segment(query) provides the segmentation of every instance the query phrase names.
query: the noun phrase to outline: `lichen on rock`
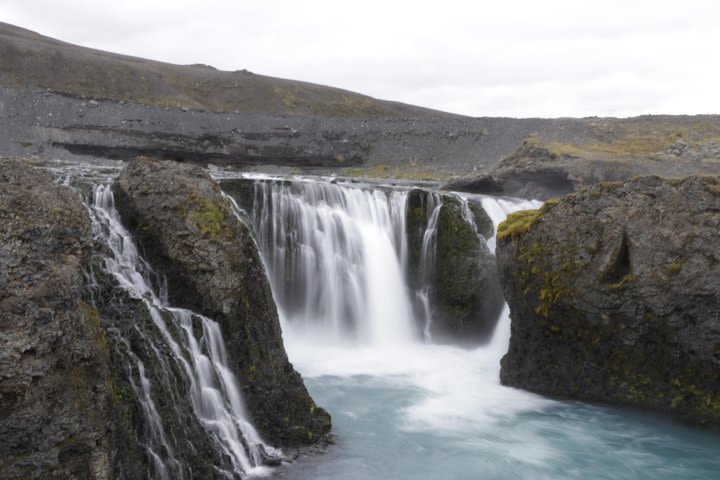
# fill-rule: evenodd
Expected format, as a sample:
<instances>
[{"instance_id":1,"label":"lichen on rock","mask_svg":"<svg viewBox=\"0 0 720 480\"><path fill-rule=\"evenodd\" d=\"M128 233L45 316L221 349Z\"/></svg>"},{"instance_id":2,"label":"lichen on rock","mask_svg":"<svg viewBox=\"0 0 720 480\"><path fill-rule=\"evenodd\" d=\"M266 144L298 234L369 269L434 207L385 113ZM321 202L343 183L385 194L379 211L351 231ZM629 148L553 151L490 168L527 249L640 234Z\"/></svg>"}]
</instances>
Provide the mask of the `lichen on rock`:
<instances>
[{"instance_id":1,"label":"lichen on rock","mask_svg":"<svg viewBox=\"0 0 720 480\"><path fill-rule=\"evenodd\" d=\"M279 320L266 273L250 228L233 214L229 201L222 196L219 186L199 167L144 158L129 162L114 186L116 205L126 225L135 235L153 267L167 278L170 301L217 320L221 326L227 343L233 369L243 387L243 395L254 424L269 442L282 446L293 446L321 441L330 428L330 416L321 408L317 407L308 394L300 376L289 363L282 341Z\"/></svg>"},{"instance_id":2,"label":"lichen on rock","mask_svg":"<svg viewBox=\"0 0 720 480\"><path fill-rule=\"evenodd\" d=\"M569 195L539 210L510 217L508 225L501 225L498 246L498 267L502 287L511 310L512 332L509 350L502 361L501 380L505 384L555 396L639 406L672 413L693 422L720 424L720 390L718 349L720 337L718 282L720 241L716 231L720 224L720 198L711 192L720 182L713 177L690 177L678 181L641 176L623 183L600 184Z\"/></svg>"},{"instance_id":3,"label":"lichen on rock","mask_svg":"<svg viewBox=\"0 0 720 480\"><path fill-rule=\"evenodd\" d=\"M130 463L123 464L119 451L132 452L133 438L126 435L128 424L115 416L112 399L108 341L96 309L84 301L84 271L93 243L88 214L78 195L69 188L56 185L49 176L26 163L4 161L0 169L0 331L0 479L27 478L37 479L62 478L114 479L121 470L130 475L138 473Z\"/></svg>"},{"instance_id":4,"label":"lichen on rock","mask_svg":"<svg viewBox=\"0 0 720 480\"><path fill-rule=\"evenodd\" d=\"M435 265L433 278L429 279L433 316L430 331L434 341L444 343L478 344L487 340L493 331L503 302L496 274L495 258L484 241L493 234L493 226L490 219L481 207L470 202L466 207L473 218L474 226L465 216L461 199L452 195L443 195L437 221ZM410 283L415 288L419 288L419 266L421 261L423 237L432 213L429 208L431 192L415 189L410 192L407 205L408 254Z\"/></svg>"}]
</instances>

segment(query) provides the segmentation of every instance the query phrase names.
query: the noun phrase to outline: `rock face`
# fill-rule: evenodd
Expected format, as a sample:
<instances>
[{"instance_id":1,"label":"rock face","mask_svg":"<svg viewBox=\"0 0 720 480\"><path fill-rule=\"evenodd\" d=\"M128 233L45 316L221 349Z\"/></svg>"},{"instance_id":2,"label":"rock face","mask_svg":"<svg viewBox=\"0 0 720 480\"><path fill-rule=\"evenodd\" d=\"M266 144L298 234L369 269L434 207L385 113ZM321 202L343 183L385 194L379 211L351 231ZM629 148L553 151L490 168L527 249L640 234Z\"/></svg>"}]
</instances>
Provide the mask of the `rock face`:
<instances>
[{"instance_id":1,"label":"rock face","mask_svg":"<svg viewBox=\"0 0 720 480\"><path fill-rule=\"evenodd\" d=\"M720 242L720 181L712 177L689 177L681 181L664 180L657 177L644 177L621 183L600 184L548 203L539 211L514 213L499 227L498 268L503 290L511 310L512 335L508 354L502 359L501 382L548 395L638 406L665 411L694 422L720 424Z\"/></svg>"},{"instance_id":2,"label":"rock face","mask_svg":"<svg viewBox=\"0 0 720 480\"><path fill-rule=\"evenodd\" d=\"M456 179L443 186L448 190L539 199L544 200L561 196L587 186L608 181L624 181L637 176L656 175L681 178L690 175L718 175L718 161L720 150L716 141L701 134L695 135L695 127L702 124L685 123L681 118L663 117L640 117L632 119L606 119L596 122L588 119L584 133L576 132L573 137L557 133L566 129L563 125L555 133L533 134L526 138L515 152L501 160L494 168L483 174ZM693 138L692 145L677 139L685 135ZM711 123L713 129L718 123Z\"/></svg>"},{"instance_id":3,"label":"rock face","mask_svg":"<svg viewBox=\"0 0 720 480\"><path fill-rule=\"evenodd\" d=\"M23 163L4 162L0 168L0 433L0 478L83 479L142 478L133 461L120 466L120 458L130 459L135 452L131 426L118 408L114 408L112 395L113 383L110 373L108 340L94 308L83 301L84 267L93 245L88 215L78 196L68 188L55 185L49 176Z\"/></svg>"},{"instance_id":4,"label":"rock face","mask_svg":"<svg viewBox=\"0 0 720 480\"><path fill-rule=\"evenodd\" d=\"M276 445L288 446L312 443L324 436L330 429L330 417L324 410L316 406L308 394L299 375L288 361L282 342L279 321L267 278L255 243L248 227L234 216L228 200L222 197L219 186L200 168L176 163L139 159L128 164L114 187L117 207L126 225L143 247L147 258L159 272L167 276L170 301L216 319L222 327L235 372L243 388L247 408L255 424L267 440Z\"/></svg>"},{"instance_id":5,"label":"rock face","mask_svg":"<svg viewBox=\"0 0 720 480\"><path fill-rule=\"evenodd\" d=\"M479 205L469 202L465 206L457 197L446 195L434 200L443 202L437 217L436 242L436 267L428 279L422 279L422 249L423 239L434 206L431 193L423 190L414 190L409 193L407 212L409 263L409 276L414 289L422 288L422 281L430 281L431 302L434 307L430 332L434 341L472 344L483 343L493 331L503 301L497 277L494 257L481 237L488 238L494 233L492 222Z\"/></svg>"}]
</instances>

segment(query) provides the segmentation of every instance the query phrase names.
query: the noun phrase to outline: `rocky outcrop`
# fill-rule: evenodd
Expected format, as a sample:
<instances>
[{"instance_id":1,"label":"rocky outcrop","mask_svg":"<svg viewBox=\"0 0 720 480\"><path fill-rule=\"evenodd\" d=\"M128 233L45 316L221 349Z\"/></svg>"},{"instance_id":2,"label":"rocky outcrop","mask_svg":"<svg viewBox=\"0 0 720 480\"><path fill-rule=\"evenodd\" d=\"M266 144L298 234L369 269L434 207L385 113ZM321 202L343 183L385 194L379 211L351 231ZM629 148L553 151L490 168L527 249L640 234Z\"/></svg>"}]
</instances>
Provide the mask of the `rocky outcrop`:
<instances>
[{"instance_id":1,"label":"rocky outcrop","mask_svg":"<svg viewBox=\"0 0 720 480\"><path fill-rule=\"evenodd\" d=\"M720 425L720 269L720 181L713 177L690 177L676 182L655 177L642 177L622 183L603 183L545 204L541 210L512 214L498 229L498 267L503 290L511 310L512 332L509 351L502 360L501 379L504 384L554 396L638 406L669 412L693 422Z\"/></svg>"},{"instance_id":2,"label":"rocky outcrop","mask_svg":"<svg viewBox=\"0 0 720 480\"><path fill-rule=\"evenodd\" d=\"M422 282L429 282L431 301L433 308L430 332L434 341L470 344L477 344L487 340L493 331L503 301L496 274L495 259L482 237L489 238L495 232L491 220L479 205L471 201L466 203L451 195L437 196L434 201L430 192L416 189L411 191L408 198L407 219L410 282L414 289L423 288ZM433 207L442 202L438 215L435 236L435 268L429 273L428 278L423 278L422 266L423 260L422 243Z\"/></svg>"},{"instance_id":3,"label":"rocky outcrop","mask_svg":"<svg viewBox=\"0 0 720 480\"><path fill-rule=\"evenodd\" d=\"M282 342L279 320L263 265L248 226L234 216L228 200L222 196L218 185L200 168L177 163L139 159L129 163L114 186L116 205L129 229L135 234L147 257L156 269L167 277L170 301L216 319L222 327L235 372L243 388L244 398L255 425L271 443L284 446L314 443L330 430L330 417L324 410L316 406L308 394L300 376L288 361Z\"/></svg>"},{"instance_id":4,"label":"rocky outcrop","mask_svg":"<svg viewBox=\"0 0 720 480\"><path fill-rule=\"evenodd\" d=\"M443 188L449 190L492 195L504 195L522 198L545 199L556 197L572 192L586 184L593 184L600 181L625 179L637 174L637 170L623 165L589 161L573 155L557 153L526 139L515 152L501 161L497 167L487 174L462 178L447 183Z\"/></svg>"},{"instance_id":5,"label":"rocky outcrop","mask_svg":"<svg viewBox=\"0 0 720 480\"><path fill-rule=\"evenodd\" d=\"M515 152L501 160L495 167L483 174L458 178L447 183L442 187L447 190L545 200L563 195L587 186L608 181L623 181L637 176L656 175L671 177L706 174L717 175L719 171L720 150L716 141L698 131L706 125L701 117L696 123L687 117L674 119L666 124L671 117L639 117L625 120L608 119L598 122L588 122L585 134L568 135L546 132L542 140L536 133L525 139ZM693 137L692 148L687 142L678 140L685 134Z\"/></svg>"},{"instance_id":6,"label":"rocky outcrop","mask_svg":"<svg viewBox=\"0 0 720 480\"><path fill-rule=\"evenodd\" d=\"M85 282L83 270L92 248L92 238L87 211L76 194L68 188L55 185L50 177L25 163L5 162L0 168L0 433L0 479L100 479L141 478L132 428L120 409L114 407L112 394L114 385L109 366L109 343L96 310L83 300Z\"/></svg>"}]
</instances>

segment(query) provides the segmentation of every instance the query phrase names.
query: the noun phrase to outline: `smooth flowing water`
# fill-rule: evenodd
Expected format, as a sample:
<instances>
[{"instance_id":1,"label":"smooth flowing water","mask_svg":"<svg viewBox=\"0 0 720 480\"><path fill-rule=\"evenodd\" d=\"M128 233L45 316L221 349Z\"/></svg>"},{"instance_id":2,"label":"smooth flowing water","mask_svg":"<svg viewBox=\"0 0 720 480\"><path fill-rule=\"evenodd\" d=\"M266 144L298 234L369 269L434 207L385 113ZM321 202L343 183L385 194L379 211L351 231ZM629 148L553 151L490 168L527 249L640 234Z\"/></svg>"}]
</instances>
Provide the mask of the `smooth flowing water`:
<instances>
[{"instance_id":1,"label":"smooth flowing water","mask_svg":"<svg viewBox=\"0 0 720 480\"><path fill-rule=\"evenodd\" d=\"M398 221L408 192L322 182L276 182L256 180L252 216L281 313L286 347L291 360L304 377L316 401L332 413L336 442L325 455L304 458L280 470L281 478L296 480L346 479L350 480L389 479L720 479L720 435L674 423L666 418L630 410L551 400L499 384L499 360L507 349L510 333L509 311L505 306L490 345L470 350L432 344L414 329L406 275L407 247L403 242L404 221ZM535 202L462 195L463 201L479 202L496 226L512 211L540 206ZM433 223L431 214L423 244L424 259L431 259ZM468 223L473 221L469 207L463 209ZM494 252L495 238L488 240L488 247Z\"/></svg>"},{"instance_id":2,"label":"smooth flowing water","mask_svg":"<svg viewBox=\"0 0 720 480\"><path fill-rule=\"evenodd\" d=\"M133 325L147 349L153 352L152 360L158 364L163 384L177 383L173 378L179 371L183 383L189 385L187 393L194 415L213 441L214 446L229 460L229 468L215 466L221 475L229 479L270 473L271 469L263 465L269 457L281 458L281 452L265 444L247 417L236 378L228 366L228 357L220 328L214 320L185 309L172 307L168 303L163 281L140 255L131 235L123 226L114 205L113 195L109 186L97 186L94 191L94 199L88 206L90 212L95 240L104 247L103 268L131 298L141 300L146 306L154 327L152 332L142 330L139 324ZM148 380L145 364L119 329L110 328L110 332L122 347L118 349L124 356L128 380L140 405L144 428L143 446L154 467L147 477L162 480L193 478L191 467L178 458L168 437L153 390L162 387ZM176 391L171 401L176 404L187 400ZM160 343L152 339L159 335ZM193 442L194 438L186 438L186 442Z\"/></svg>"}]
</instances>

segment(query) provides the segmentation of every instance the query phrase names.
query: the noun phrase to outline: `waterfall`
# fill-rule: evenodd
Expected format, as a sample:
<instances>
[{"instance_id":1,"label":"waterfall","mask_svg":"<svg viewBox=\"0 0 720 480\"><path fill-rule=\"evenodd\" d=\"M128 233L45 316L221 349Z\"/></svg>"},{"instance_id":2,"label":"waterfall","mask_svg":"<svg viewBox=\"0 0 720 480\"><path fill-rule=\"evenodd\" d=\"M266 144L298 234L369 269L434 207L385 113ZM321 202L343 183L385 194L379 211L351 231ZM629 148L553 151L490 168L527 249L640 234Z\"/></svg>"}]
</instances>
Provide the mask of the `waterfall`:
<instances>
[{"instance_id":1,"label":"waterfall","mask_svg":"<svg viewBox=\"0 0 720 480\"><path fill-rule=\"evenodd\" d=\"M298 178L291 180L254 178L252 199L245 193L246 208L250 215L285 328L313 339L326 339L331 344L351 339L370 346L412 342L422 338L427 343L431 342L430 330L433 312L432 290L437 260L437 229L444 196L428 190L421 199L426 223L423 227L417 269L408 268L409 259L407 222L409 190ZM451 193L459 200L463 219L478 233L478 227L469 202L481 205L491 218L495 227L512 211L525 208L537 208L538 203L457 193ZM486 242L494 254L495 237ZM407 278L412 269L415 278Z\"/></svg>"},{"instance_id":2,"label":"waterfall","mask_svg":"<svg viewBox=\"0 0 720 480\"><path fill-rule=\"evenodd\" d=\"M353 339L368 345L402 343L414 340L415 330L409 293L405 280L407 249L405 222L407 192L338 185L326 182L305 181L293 182L256 181L252 218L260 247L269 272L272 288L282 316L292 328L300 327L317 335L336 340Z\"/></svg>"},{"instance_id":3,"label":"waterfall","mask_svg":"<svg viewBox=\"0 0 720 480\"><path fill-rule=\"evenodd\" d=\"M175 388L171 408L189 400L194 416L229 464L229 468L214 467L227 478L241 478L248 474L266 474L271 470L263 465L269 458L281 458L281 452L266 444L250 422L244 408L237 380L228 366L228 357L219 325L213 320L188 310L168 305L165 285L141 256L131 236L121 223L110 186L97 186L94 191L94 201L88 205L92 221L92 229L96 242L103 247L103 268L131 298L142 301L150 316L153 331L144 331L137 323L133 327L153 356L153 361L159 368L164 383L174 384L173 378L179 373L183 384L187 385L186 398L179 398L182 389ZM192 470L176 455L160 414L157 397L152 390L161 386L152 384L148 378L146 365L134 351L132 343L117 328L110 328L110 334L116 338L119 352L123 356L130 385L141 407L143 437L141 441L153 465L152 478L172 480L192 477Z\"/></svg>"},{"instance_id":4,"label":"waterfall","mask_svg":"<svg viewBox=\"0 0 720 480\"><path fill-rule=\"evenodd\" d=\"M503 222L507 217L511 213L523 210L531 210L540 208L543 204L543 202L535 200L505 199L485 196L475 196L480 202L484 210L493 223L495 234L487 242L488 246L494 255L496 250L497 231L499 224ZM501 357L508 349L510 337L510 329L511 325L509 307L505 302L498 324L488 347L491 353L497 356L498 364Z\"/></svg>"},{"instance_id":5,"label":"waterfall","mask_svg":"<svg viewBox=\"0 0 720 480\"><path fill-rule=\"evenodd\" d=\"M434 280L435 268L437 250L437 229L440 212L443 204L442 200L442 196L436 193L430 193L427 197L427 214L429 219L422 238L419 275L419 288L415 294L423 320L423 333L425 341L430 342L431 340L432 309L430 300L432 284Z\"/></svg>"}]
</instances>

